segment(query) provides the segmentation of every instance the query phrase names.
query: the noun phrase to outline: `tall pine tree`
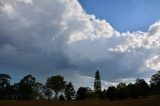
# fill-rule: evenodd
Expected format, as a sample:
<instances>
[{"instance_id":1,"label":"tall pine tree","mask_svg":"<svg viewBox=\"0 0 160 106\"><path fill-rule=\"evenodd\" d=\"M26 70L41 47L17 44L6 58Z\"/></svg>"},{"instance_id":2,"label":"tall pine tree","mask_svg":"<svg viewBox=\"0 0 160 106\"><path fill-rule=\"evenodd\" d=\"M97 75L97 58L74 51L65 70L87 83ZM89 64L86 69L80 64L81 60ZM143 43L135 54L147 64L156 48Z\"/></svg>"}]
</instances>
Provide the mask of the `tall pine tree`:
<instances>
[{"instance_id":1,"label":"tall pine tree","mask_svg":"<svg viewBox=\"0 0 160 106\"><path fill-rule=\"evenodd\" d=\"M101 92L101 83L99 70L97 70L95 74L95 75L94 88L95 92L98 92L96 93Z\"/></svg>"}]
</instances>

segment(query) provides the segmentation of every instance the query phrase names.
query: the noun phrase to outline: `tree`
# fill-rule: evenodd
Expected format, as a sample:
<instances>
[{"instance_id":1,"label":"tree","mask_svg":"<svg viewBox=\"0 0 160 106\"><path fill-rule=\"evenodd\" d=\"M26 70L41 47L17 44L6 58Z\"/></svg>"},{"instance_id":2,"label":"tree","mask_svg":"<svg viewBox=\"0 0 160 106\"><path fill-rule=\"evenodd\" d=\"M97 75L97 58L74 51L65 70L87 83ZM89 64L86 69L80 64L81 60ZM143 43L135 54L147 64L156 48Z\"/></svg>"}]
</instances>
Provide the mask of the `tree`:
<instances>
[{"instance_id":1,"label":"tree","mask_svg":"<svg viewBox=\"0 0 160 106\"><path fill-rule=\"evenodd\" d=\"M100 99L106 99L107 97L107 90L105 88L100 94L100 96L99 94Z\"/></svg>"},{"instance_id":2,"label":"tree","mask_svg":"<svg viewBox=\"0 0 160 106\"><path fill-rule=\"evenodd\" d=\"M101 91L101 83L99 70L97 70L95 74L94 89L96 93L100 93Z\"/></svg>"},{"instance_id":3,"label":"tree","mask_svg":"<svg viewBox=\"0 0 160 106\"><path fill-rule=\"evenodd\" d=\"M76 99L78 100L82 100L86 99L87 95L87 88L83 87L80 87L77 91L77 95Z\"/></svg>"},{"instance_id":4,"label":"tree","mask_svg":"<svg viewBox=\"0 0 160 106\"><path fill-rule=\"evenodd\" d=\"M150 82L150 86L151 86L152 93L157 95L160 94L160 72L159 70L156 74L152 75Z\"/></svg>"},{"instance_id":5,"label":"tree","mask_svg":"<svg viewBox=\"0 0 160 106\"><path fill-rule=\"evenodd\" d=\"M34 96L34 88L36 85L36 81L35 77L32 76L32 75L28 75L26 76L20 81L19 85L19 89L23 96L23 99L33 99L34 98L33 94Z\"/></svg>"},{"instance_id":6,"label":"tree","mask_svg":"<svg viewBox=\"0 0 160 106\"><path fill-rule=\"evenodd\" d=\"M75 98L75 91L73 86L71 82L70 82L66 85L65 90L65 97L68 98L66 99L70 101L71 100Z\"/></svg>"},{"instance_id":7,"label":"tree","mask_svg":"<svg viewBox=\"0 0 160 106\"><path fill-rule=\"evenodd\" d=\"M137 91L138 92L136 87L135 84L130 83L129 85L128 83L127 89L128 93L128 97L133 98L133 99L138 98L139 93L138 95Z\"/></svg>"},{"instance_id":8,"label":"tree","mask_svg":"<svg viewBox=\"0 0 160 106\"><path fill-rule=\"evenodd\" d=\"M115 100L116 98L116 94L117 92L115 87L113 86L112 86L108 88L107 91L107 96L109 100Z\"/></svg>"},{"instance_id":9,"label":"tree","mask_svg":"<svg viewBox=\"0 0 160 106\"><path fill-rule=\"evenodd\" d=\"M117 95L118 99L122 100L120 99L126 99L128 95L127 94L127 87L125 83L119 83L117 86Z\"/></svg>"},{"instance_id":10,"label":"tree","mask_svg":"<svg viewBox=\"0 0 160 106\"><path fill-rule=\"evenodd\" d=\"M7 96L9 92L10 84L11 77L9 75L5 74L0 74L0 99L5 99Z\"/></svg>"},{"instance_id":11,"label":"tree","mask_svg":"<svg viewBox=\"0 0 160 106\"><path fill-rule=\"evenodd\" d=\"M140 78L136 79L135 85L137 90L137 92L139 95L140 96L147 97L145 96L149 95L149 85L142 79L138 79Z\"/></svg>"},{"instance_id":12,"label":"tree","mask_svg":"<svg viewBox=\"0 0 160 106\"><path fill-rule=\"evenodd\" d=\"M97 94L94 93L96 92L89 92L86 94L88 96L85 98L89 100L97 98Z\"/></svg>"},{"instance_id":13,"label":"tree","mask_svg":"<svg viewBox=\"0 0 160 106\"><path fill-rule=\"evenodd\" d=\"M43 99L43 84L38 82L36 82L34 87L33 88L33 95L34 99Z\"/></svg>"},{"instance_id":14,"label":"tree","mask_svg":"<svg viewBox=\"0 0 160 106\"><path fill-rule=\"evenodd\" d=\"M45 99L50 100L52 96L52 92L50 88L44 87L44 91Z\"/></svg>"},{"instance_id":15,"label":"tree","mask_svg":"<svg viewBox=\"0 0 160 106\"><path fill-rule=\"evenodd\" d=\"M64 89L65 87L65 82L63 77L59 75L55 76L52 76L47 79L46 87L52 89L55 93L55 99L59 98L58 97L58 92Z\"/></svg>"}]
</instances>

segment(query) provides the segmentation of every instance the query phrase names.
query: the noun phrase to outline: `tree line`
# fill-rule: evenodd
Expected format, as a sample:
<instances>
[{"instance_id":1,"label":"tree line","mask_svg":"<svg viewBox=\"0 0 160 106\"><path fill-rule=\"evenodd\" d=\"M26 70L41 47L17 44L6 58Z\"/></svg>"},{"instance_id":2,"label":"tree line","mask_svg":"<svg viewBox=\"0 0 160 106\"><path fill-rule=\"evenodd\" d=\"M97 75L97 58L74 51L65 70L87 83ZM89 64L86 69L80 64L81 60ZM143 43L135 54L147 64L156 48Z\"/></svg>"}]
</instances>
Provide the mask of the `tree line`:
<instances>
[{"instance_id":1,"label":"tree line","mask_svg":"<svg viewBox=\"0 0 160 106\"><path fill-rule=\"evenodd\" d=\"M10 75L6 74L0 74L0 100L38 100L36 99L53 100L65 101L84 100L98 99L109 100L118 100L131 99L135 99L141 97L148 97L151 95L160 95L160 71L153 75L151 77L149 84L144 81L146 80L140 78L136 79L135 83L126 84L122 82L120 83L116 86L111 86L106 89L102 90L101 78L100 77L100 72L97 70L95 74L94 89L94 90L88 87L80 87L76 92L73 85L71 82L69 82L65 81L63 76L59 75L48 77L45 84L43 84L37 81L36 78L31 75L27 75L20 80L19 82L12 85L10 83L11 79Z\"/></svg>"}]
</instances>

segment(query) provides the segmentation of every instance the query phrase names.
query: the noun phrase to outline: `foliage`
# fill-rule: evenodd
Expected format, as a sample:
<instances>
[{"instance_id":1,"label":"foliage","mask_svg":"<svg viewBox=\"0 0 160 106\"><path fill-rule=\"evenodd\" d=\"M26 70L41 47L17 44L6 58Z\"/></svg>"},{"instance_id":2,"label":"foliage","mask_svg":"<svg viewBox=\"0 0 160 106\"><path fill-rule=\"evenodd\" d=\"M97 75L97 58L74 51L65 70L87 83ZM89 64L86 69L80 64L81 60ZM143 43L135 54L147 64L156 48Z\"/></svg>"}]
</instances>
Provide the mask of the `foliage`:
<instances>
[{"instance_id":1,"label":"foliage","mask_svg":"<svg viewBox=\"0 0 160 106\"><path fill-rule=\"evenodd\" d=\"M10 85L10 81L11 77L9 75L5 74L0 74L0 99L5 99L7 96L9 92Z\"/></svg>"},{"instance_id":2,"label":"foliage","mask_svg":"<svg viewBox=\"0 0 160 106\"><path fill-rule=\"evenodd\" d=\"M112 87L109 87L106 93L107 93L107 96L109 100L115 100L116 99L116 95L117 91L115 87L114 86L110 86Z\"/></svg>"},{"instance_id":3,"label":"foliage","mask_svg":"<svg viewBox=\"0 0 160 106\"><path fill-rule=\"evenodd\" d=\"M107 90L105 89L99 94L99 98L102 99L106 99L107 97Z\"/></svg>"},{"instance_id":4,"label":"foliage","mask_svg":"<svg viewBox=\"0 0 160 106\"><path fill-rule=\"evenodd\" d=\"M83 87L80 87L77 92L77 96L76 99L79 100L85 100L87 96L87 88Z\"/></svg>"},{"instance_id":5,"label":"foliage","mask_svg":"<svg viewBox=\"0 0 160 106\"><path fill-rule=\"evenodd\" d=\"M52 96L52 92L51 89L48 88L44 86L44 92L43 90L45 97L45 99L50 100Z\"/></svg>"},{"instance_id":6,"label":"foliage","mask_svg":"<svg viewBox=\"0 0 160 106\"><path fill-rule=\"evenodd\" d=\"M67 99L69 101L73 99L75 99L75 93L76 93L73 86L71 82L70 82L66 85L65 90L65 96Z\"/></svg>"},{"instance_id":7,"label":"foliage","mask_svg":"<svg viewBox=\"0 0 160 106\"><path fill-rule=\"evenodd\" d=\"M150 91L149 86L143 79L140 79L138 78L135 83L136 88L137 92L137 94L140 94L137 96L143 96L144 97L148 96Z\"/></svg>"},{"instance_id":8,"label":"foliage","mask_svg":"<svg viewBox=\"0 0 160 106\"><path fill-rule=\"evenodd\" d=\"M127 92L127 85L124 83L119 83L117 86L117 98L121 100L122 99L126 99L128 97Z\"/></svg>"},{"instance_id":9,"label":"foliage","mask_svg":"<svg viewBox=\"0 0 160 106\"><path fill-rule=\"evenodd\" d=\"M102 92L101 91L101 83L99 70L97 70L95 74L94 89L96 93Z\"/></svg>"},{"instance_id":10,"label":"foliage","mask_svg":"<svg viewBox=\"0 0 160 106\"><path fill-rule=\"evenodd\" d=\"M20 81L19 86L19 90L23 97L23 99L33 99L34 98L33 93L34 95L34 88L36 85L36 81L35 77L32 76L32 75L28 75L26 76Z\"/></svg>"},{"instance_id":11,"label":"foliage","mask_svg":"<svg viewBox=\"0 0 160 106\"><path fill-rule=\"evenodd\" d=\"M131 83L130 84L129 83L127 87L128 93L128 97L133 99L138 98L139 93L138 95L137 90L137 89L135 85Z\"/></svg>"},{"instance_id":12,"label":"foliage","mask_svg":"<svg viewBox=\"0 0 160 106\"><path fill-rule=\"evenodd\" d=\"M34 99L43 99L44 98L43 95L43 84L38 82L36 82L35 86L33 88L33 95Z\"/></svg>"},{"instance_id":13,"label":"foliage","mask_svg":"<svg viewBox=\"0 0 160 106\"><path fill-rule=\"evenodd\" d=\"M94 92L88 92L87 95L86 99L90 100L93 99L97 98L97 94Z\"/></svg>"},{"instance_id":14,"label":"foliage","mask_svg":"<svg viewBox=\"0 0 160 106\"><path fill-rule=\"evenodd\" d=\"M133 99L141 97L144 97L152 95L156 95L160 94L160 72L159 70L156 74L152 75L150 82L150 86L146 83L144 79L139 79L141 78L136 79L135 83L131 83L127 85L124 83L120 83L116 86L117 87L113 86L110 87L106 90L101 91L101 83L99 71L97 70L96 74L95 72L94 90L88 87L81 87L75 92L73 84L71 82L67 83L64 79L63 76L58 75L56 76L52 76L48 78L46 83L44 86L43 84L36 81L36 78L31 75L28 75L21 79L19 83L15 83L14 85L10 85L10 82L11 78L9 75L5 74L0 74L0 99L11 99L16 96L20 96L20 98L15 98L18 99L22 99L26 100L35 99L48 99L48 100L52 99L53 90L55 93L55 98L60 101L64 101L66 99L69 101L74 99L78 100L93 99L102 99L106 100L106 99L110 100L114 100ZM58 94L60 91L65 94L59 96L59 98L58 99Z\"/></svg>"},{"instance_id":15,"label":"foliage","mask_svg":"<svg viewBox=\"0 0 160 106\"><path fill-rule=\"evenodd\" d=\"M58 93L60 91L64 89L65 87L65 82L63 77L59 75L55 76L52 76L47 79L46 87L52 89L55 93L55 99L57 99Z\"/></svg>"},{"instance_id":16,"label":"foliage","mask_svg":"<svg viewBox=\"0 0 160 106\"><path fill-rule=\"evenodd\" d=\"M156 74L152 75L150 82L151 86L152 93L158 95L156 94L160 94L160 72L159 70Z\"/></svg>"}]
</instances>

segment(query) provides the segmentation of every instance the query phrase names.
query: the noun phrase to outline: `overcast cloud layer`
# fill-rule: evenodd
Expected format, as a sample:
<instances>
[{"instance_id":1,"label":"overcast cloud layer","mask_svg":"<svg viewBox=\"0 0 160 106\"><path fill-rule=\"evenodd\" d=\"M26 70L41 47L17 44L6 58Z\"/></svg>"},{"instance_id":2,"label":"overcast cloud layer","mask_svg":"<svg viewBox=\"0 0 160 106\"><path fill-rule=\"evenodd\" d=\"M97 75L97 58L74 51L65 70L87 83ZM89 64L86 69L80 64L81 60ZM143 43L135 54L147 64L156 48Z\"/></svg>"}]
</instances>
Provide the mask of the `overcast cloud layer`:
<instances>
[{"instance_id":1,"label":"overcast cloud layer","mask_svg":"<svg viewBox=\"0 0 160 106\"><path fill-rule=\"evenodd\" d=\"M120 81L127 82L131 82L139 77L147 79L160 68L160 22L155 23L149 27L148 32L143 32L139 31L135 32L126 32L122 33L117 31L106 21L97 19L94 15L87 14L83 9L77 0L0 0L0 73L7 73L15 75L33 74L42 81L49 76L59 74L64 75L65 79L74 83L76 87L83 86L93 86L94 74L97 69L99 69L101 73L103 81L103 86L106 87L109 85L115 84Z\"/></svg>"}]
</instances>

